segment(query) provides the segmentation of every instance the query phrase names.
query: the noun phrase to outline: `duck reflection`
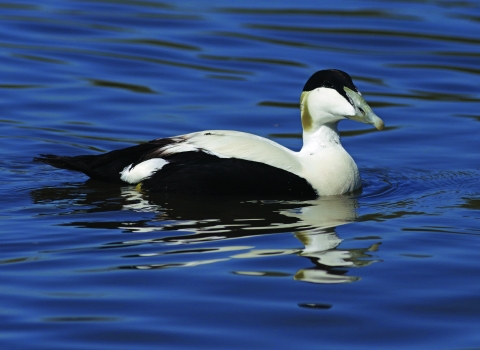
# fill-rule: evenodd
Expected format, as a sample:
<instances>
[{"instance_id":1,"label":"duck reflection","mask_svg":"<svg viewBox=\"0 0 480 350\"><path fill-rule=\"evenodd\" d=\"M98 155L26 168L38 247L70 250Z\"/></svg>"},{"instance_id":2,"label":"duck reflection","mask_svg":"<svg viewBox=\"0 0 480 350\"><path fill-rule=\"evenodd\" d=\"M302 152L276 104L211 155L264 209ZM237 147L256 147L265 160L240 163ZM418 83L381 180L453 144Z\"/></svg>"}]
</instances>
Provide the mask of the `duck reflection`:
<instances>
[{"instance_id":1,"label":"duck reflection","mask_svg":"<svg viewBox=\"0 0 480 350\"><path fill-rule=\"evenodd\" d=\"M123 257L147 262L119 266L120 269L160 269L198 266L236 259L267 258L282 255L295 255L309 260L311 265L296 272L293 276L294 280L316 283L343 283L357 281L358 277L348 275L351 268L366 266L376 261L372 256L379 244L357 249L339 249L342 239L336 234L335 227L357 221L357 199L348 196L328 197L305 201L272 199L266 200L254 200L250 198L174 196L170 197L139 192L129 187L109 186L93 181L81 184L68 184L61 188L45 188L33 190L31 194L33 202L55 204L59 215L66 215L62 209L68 210L69 218L79 213L104 212L108 219L95 217L95 221L70 221L64 225L79 227L122 229L125 233L137 234L137 238L101 245L102 250L138 246L140 253L125 255ZM247 245L227 245L226 241L265 235L291 232L304 247L280 249L260 249ZM279 272L238 270L235 274L249 276L284 276L292 274ZM215 254L219 258L209 259L198 258L204 254ZM161 232L163 236L152 238L152 234Z\"/></svg>"}]
</instances>

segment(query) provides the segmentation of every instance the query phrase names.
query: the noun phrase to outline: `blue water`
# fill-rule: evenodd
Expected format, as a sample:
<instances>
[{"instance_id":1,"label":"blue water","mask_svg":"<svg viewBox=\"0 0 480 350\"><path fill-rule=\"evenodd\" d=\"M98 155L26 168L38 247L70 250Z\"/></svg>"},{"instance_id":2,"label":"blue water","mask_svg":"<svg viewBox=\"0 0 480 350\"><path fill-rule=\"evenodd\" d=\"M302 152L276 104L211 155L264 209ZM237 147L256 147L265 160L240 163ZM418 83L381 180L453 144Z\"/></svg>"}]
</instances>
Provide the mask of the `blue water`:
<instances>
[{"instance_id":1,"label":"blue water","mask_svg":"<svg viewBox=\"0 0 480 350\"><path fill-rule=\"evenodd\" d=\"M306 349L404 348L461 349L480 348L480 165L479 161L480 5L477 1L257 1L90 1L0 1L0 292L0 348L5 349ZM334 67L348 72L387 128L380 132L370 126L348 121L340 123L343 144L357 162L365 185L362 193L352 196L328 197L309 202L243 201L233 198L172 198L164 200L123 187L92 182L80 174L52 168L31 159L42 152L64 155L96 154L149 140L205 129L234 129L265 136L297 151L302 146L298 104L302 87L313 71Z\"/></svg>"}]
</instances>

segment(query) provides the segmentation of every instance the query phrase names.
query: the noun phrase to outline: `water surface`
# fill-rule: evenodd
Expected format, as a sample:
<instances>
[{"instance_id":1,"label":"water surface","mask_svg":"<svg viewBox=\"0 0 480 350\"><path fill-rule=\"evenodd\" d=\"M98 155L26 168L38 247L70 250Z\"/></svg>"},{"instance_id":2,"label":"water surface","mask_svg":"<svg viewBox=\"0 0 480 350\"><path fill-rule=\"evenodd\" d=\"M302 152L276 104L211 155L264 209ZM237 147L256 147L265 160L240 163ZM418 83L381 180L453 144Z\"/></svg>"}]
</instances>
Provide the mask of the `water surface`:
<instances>
[{"instance_id":1,"label":"water surface","mask_svg":"<svg viewBox=\"0 0 480 350\"><path fill-rule=\"evenodd\" d=\"M375 348L479 348L480 293L478 252L480 248L479 111L480 5L474 1L419 1L265 2L183 1L28 1L0 2L0 129L0 220L0 343L4 349L116 349ZM303 202L261 199L161 197L139 193L132 188L87 181L85 176L31 162L40 152L66 155L95 154L158 138L207 129L232 129L259 134L298 151L302 144L298 105L301 88L313 71L336 67L350 73L363 95L388 127L382 132L351 121L341 122L342 142L358 163L364 184L362 193Z\"/></svg>"}]
</instances>

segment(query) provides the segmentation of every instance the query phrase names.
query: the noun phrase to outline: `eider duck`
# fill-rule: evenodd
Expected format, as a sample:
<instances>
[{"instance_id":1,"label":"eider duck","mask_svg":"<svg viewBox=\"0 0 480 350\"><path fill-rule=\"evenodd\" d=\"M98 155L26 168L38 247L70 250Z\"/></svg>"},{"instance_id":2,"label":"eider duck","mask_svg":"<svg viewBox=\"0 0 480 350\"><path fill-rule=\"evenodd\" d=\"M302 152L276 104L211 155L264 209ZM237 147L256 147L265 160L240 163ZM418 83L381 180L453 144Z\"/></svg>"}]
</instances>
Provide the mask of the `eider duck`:
<instances>
[{"instance_id":1,"label":"eider duck","mask_svg":"<svg viewBox=\"0 0 480 350\"><path fill-rule=\"evenodd\" d=\"M306 81L300 100L301 119L303 130L303 146L300 151L296 152L268 139L244 132L216 130L201 131L178 136L157 139L138 145L98 155L60 156L45 154L35 160L60 168L82 172L91 178L102 181L134 185L139 189L169 194L236 195L311 198L349 193L361 188L362 183L357 166L352 158L342 146L337 126L340 120L349 119L374 125L378 130L384 129L384 123L370 108L348 74L339 70L330 69L316 72Z\"/></svg>"}]
</instances>

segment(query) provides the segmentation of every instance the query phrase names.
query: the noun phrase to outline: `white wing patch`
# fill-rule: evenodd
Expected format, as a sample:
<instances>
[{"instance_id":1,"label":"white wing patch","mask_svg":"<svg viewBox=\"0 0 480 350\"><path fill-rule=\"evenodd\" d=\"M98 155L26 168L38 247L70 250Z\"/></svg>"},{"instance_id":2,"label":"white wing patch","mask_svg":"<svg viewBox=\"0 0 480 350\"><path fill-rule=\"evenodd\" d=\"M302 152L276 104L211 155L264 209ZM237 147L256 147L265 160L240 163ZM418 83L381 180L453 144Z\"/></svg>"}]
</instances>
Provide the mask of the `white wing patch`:
<instances>
[{"instance_id":1,"label":"white wing patch","mask_svg":"<svg viewBox=\"0 0 480 350\"><path fill-rule=\"evenodd\" d=\"M166 156L178 153L196 151L194 152L199 151L199 148L195 146L188 143L182 142L177 142L179 143L174 143L167 145L162 148L161 149L161 154L162 156ZM176 141L174 138L172 139Z\"/></svg>"},{"instance_id":2,"label":"white wing patch","mask_svg":"<svg viewBox=\"0 0 480 350\"><path fill-rule=\"evenodd\" d=\"M121 176L121 180L131 184L136 184L140 182L144 179L150 176L155 172L160 169L169 162L161 158L155 158L144 161L138 164L132 168L132 163L126 167L120 172Z\"/></svg>"},{"instance_id":3,"label":"white wing patch","mask_svg":"<svg viewBox=\"0 0 480 350\"><path fill-rule=\"evenodd\" d=\"M186 143L184 138L177 143L173 143L162 148L161 151L161 155L164 156L185 152L201 152L205 153L222 158L229 158L231 157L216 152L209 149L200 147L192 143L188 138ZM174 140L176 138L171 138Z\"/></svg>"},{"instance_id":4,"label":"white wing patch","mask_svg":"<svg viewBox=\"0 0 480 350\"><path fill-rule=\"evenodd\" d=\"M268 139L247 133L235 131L210 130L208 131L199 132L183 135L189 145L192 145L207 153L223 158L236 158L264 163L293 173L299 175L302 167L298 160L296 153Z\"/></svg>"}]
</instances>

